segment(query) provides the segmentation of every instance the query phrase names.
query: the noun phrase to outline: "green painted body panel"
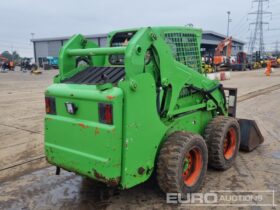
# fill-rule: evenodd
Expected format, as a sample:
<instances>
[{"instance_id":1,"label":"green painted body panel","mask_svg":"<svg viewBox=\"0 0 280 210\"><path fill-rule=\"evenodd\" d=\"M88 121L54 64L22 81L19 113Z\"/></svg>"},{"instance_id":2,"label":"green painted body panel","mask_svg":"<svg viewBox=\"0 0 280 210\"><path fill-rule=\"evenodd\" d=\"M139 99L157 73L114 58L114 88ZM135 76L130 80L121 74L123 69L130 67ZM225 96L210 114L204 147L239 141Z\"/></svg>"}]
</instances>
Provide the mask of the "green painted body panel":
<instances>
[{"instance_id":1,"label":"green painted body panel","mask_svg":"<svg viewBox=\"0 0 280 210\"><path fill-rule=\"evenodd\" d=\"M47 159L51 164L56 165L70 171L93 178L112 185L118 185L122 188L129 188L147 180L155 169L156 159L161 146L167 136L173 132L182 130L197 133L202 135L207 124L215 115L227 115L227 108L223 93L218 82L207 79L200 71L201 64L200 49L201 30L183 27L161 27L132 29L113 32L109 34L107 48L98 48L96 44L86 40L80 35L73 36L60 51L59 61L60 73L54 78L54 83L46 91L46 96L55 97L57 114L45 116L45 148ZM106 67L115 67L122 66L125 70L125 77L116 84L101 88L100 85L66 84L62 81L84 70L75 66L77 56L85 56L90 58L89 66ZM189 40L193 41L190 49L198 50L194 57L188 57L185 61L178 50L175 55L172 46L167 43L169 38L174 35L178 42ZM107 125L99 122L98 103L109 103L113 105L113 125ZM121 32L136 32L125 46L117 47L110 46L115 36ZM124 55L124 63L117 65L110 64L110 55ZM64 107L66 102L74 103L79 108L75 115L69 114ZM188 58L196 59L195 67L188 66L194 63ZM151 56L147 57L147 51Z\"/></svg>"},{"instance_id":2,"label":"green painted body panel","mask_svg":"<svg viewBox=\"0 0 280 210\"><path fill-rule=\"evenodd\" d=\"M120 86L124 91L125 98L124 102L125 106L124 115L124 143L122 159L123 159L122 171L123 171L121 184L123 188L128 188L144 181L149 177L154 167L154 161L160 144L168 128L161 120L158 115L156 107L156 97L155 84L153 78L148 72L144 74L140 74L134 78L136 83L138 84L137 91L132 91L129 87L129 82L123 82ZM143 168L143 174L138 172ZM138 107L134 107L136 103Z\"/></svg>"},{"instance_id":3,"label":"green painted body panel","mask_svg":"<svg viewBox=\"0 0 280 210\"><path fill-rule=\"evenodd\" d=\"M45 119L45 148L48 161L63 168L103 181L108 181L112 184L119 182L121 175L122 135L122 117L123 93L120 88L114 88L104 91L97 90L96 86L68 84L53 84L46 90L46 96L51 96L56 98L56 115L47 115ZM98 102L109 103L113 105L113 113L114 125L107 125L99 123L98 114ZM66 111L64 103L70 101L78 107L78 111L75 115L71 115Z\"/></svg>"}]
</instances>

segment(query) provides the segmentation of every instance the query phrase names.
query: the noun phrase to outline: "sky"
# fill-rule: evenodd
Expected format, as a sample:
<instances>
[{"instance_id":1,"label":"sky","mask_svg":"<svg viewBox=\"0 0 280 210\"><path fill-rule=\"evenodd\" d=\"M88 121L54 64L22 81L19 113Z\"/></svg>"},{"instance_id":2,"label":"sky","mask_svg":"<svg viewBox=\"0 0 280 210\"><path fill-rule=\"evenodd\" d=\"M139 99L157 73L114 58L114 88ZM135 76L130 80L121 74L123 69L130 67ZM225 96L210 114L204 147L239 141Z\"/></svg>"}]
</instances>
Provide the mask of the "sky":
<instances>
[{"instance_id":1,"label":"sky","mask_svg":"<svg viewBox=\"0 0 280 210\"><path fill-rule=\"evenodd\" d=\"M92 34L107 33L113 30L146 26L182 26L192 23L194 27L226 34L227 28L227 11L231 11L230 35L242 40L247 43L254 25L249 28L249 23L254 21L254 15L247 15L248 12L254 12L257 8L257 3L252 4L252 0L169 0L164 1L140 0L136 1L130 0L120 0L116 1L112 0L78 0L80 1L66 0L11 0L7 1L1 1L0 8L0 52L7 50L16 50L22 56L33 56L33 48L30 41L31 37L31 33L35 33L34 38L40 38L66 36L70 36L77 33L86 34ZM280 29L280 0L270 0L269 7L266 2L264 7L266 11L271 11L273 15L266 15L265 20L270 23L269 27L264 25L266 49L275 49L277 40L279 40L279 51L280 49L280 30L270 30L273 29Z\"/></svg>"}]
</instances>

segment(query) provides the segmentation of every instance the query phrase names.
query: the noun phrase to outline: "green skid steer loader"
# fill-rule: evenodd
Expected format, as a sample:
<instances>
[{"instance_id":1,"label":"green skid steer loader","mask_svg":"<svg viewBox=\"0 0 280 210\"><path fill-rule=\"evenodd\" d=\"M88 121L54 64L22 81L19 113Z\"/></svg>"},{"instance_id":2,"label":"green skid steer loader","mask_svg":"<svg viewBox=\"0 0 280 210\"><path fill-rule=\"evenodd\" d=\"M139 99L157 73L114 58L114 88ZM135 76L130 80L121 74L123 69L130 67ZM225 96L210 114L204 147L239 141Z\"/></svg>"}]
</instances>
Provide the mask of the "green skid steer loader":
<instances>
[{"instance_id":1,"label":"green skid steer loader","mask_svg":"<svg viewBox=\"0 0 280 210\"><path fill-rule=\"evenodd\" d=\"M199 191L205 176L208 165L219 170L226 170L232 166L240 147L250 151L264 140L254 120L235 119L237 90L233 88L225 88L217 81L208 80L201 72L201 59L200 50L201 30L184 27L147 27L143 28L118 31L109 33L107 47L100 47L92 41L86 39L81 35L75 35L62 47L59 57L59 73L54 79L54 84L48 87L45 93L46 112L45 121L45 150L47 161L56 166L58 174L60 168L103 182L111 186L117 186L123 189L130 188L145 181L155 172L160 188L165 192L180 193L184 194Z\"/></svg>"}]
</instances>

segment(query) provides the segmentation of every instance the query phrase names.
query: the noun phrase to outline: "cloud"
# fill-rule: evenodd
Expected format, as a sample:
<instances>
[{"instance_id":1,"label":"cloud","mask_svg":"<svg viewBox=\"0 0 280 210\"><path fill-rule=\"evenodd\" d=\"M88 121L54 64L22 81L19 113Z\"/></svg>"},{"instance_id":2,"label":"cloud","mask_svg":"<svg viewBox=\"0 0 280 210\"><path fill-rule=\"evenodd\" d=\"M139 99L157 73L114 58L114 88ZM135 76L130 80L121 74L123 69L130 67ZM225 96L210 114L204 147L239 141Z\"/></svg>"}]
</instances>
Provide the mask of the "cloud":
<instances>
[{"instance_id":1,"label":"cloud","mask_svg":"<svg viewBox=\"0 0 280 210\"><path fill-rule=\"evenodd\" d=\"M213 30L225 34L227 23L227 15L226 13L229 9L232 13L231 17L233 20L231 27L238 38L244 39L250 35L248 31L248 22L246 18L240 23L241 18L251 9L251 0L214 0L210 1L204 0L197 0L195 1L185 0L159 1L145 0L138 1L126 0L111 1L107 0L78 0L80 1L54 0L43 1L35 0L11 0L1 2L0 23L1 23L0 42L0 50L4 50L5 46L12 45L21 52L33 56L32 46L28 45L31 37L30 33L34 32L36 37L53 37L69 35L77 33L87 34L102 33L106 33L112 30L143 26L170 25L185 25L192 22L196 28L197 27L207 30Z\"/></svg>"}]
</instances>

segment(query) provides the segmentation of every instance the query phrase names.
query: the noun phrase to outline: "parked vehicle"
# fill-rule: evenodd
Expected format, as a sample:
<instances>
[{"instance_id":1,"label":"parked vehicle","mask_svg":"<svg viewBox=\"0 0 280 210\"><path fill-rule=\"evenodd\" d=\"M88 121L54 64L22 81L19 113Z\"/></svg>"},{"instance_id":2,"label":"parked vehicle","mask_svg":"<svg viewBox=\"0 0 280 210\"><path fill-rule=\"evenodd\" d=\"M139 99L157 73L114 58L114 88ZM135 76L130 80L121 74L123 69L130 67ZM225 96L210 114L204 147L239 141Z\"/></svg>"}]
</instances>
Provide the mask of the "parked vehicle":
<instances>
[{"instance_id":1,"label":"parked vehicle","mask_svg":"<svg viewBox=\"0 0 280 210\"><path fill-rule=\"evenodd\" d=\"M39 66L45 70L56 69L58 69L58 57L55 57L49 56L47 57L42 57L38 58Z\"/></svg>"},{"instance_id":2,"label":"parked vehicle","mask_svg":"<svg viewBox=\"0 0 280 210\"><path fill-rule=\"evenodd\" d=\"M20 65L20 69L21 71L25 71L30 70L28 71L33 71L38 69L38 66L34 63L32 63L32 59L30 58L23 58L21 61Z\"/></svg>"},{"instance_id":3,"label":"parked vehicle","mask_svg":"<svg viewBox=\"0 0 280 210\"><path fill-rule=\"evenodd\" d=\"M108 47L102 47L80 35L73 36L60 50L59 61L60 65L59 74L54 79L54 83L45 92L46 111L45 122L45 152L47 161L57 167L57 175L61 168L103 182L111 186L117 186L123 189L127 189L146 181L155 170L159 187L165 192L181 193L185 197L187 193L196 192L201 188L208 166L218 170L227 170L232 166L238 153L239 146L250 151L264 140L254 120L236 119L237 88L224 88L218 81L208 79L201 71L201 57L200 52L201 30L192 28L180 27L146 27L137 29L124 30L112 32L108 35ZM77 66L77 59L83 57L88 58L88 65Z\"/></svg>"},{"instance_id":4,"label":"parked vehicle","mask_svg":"<svg viewBox=\"0 0 280 210\"><path fill-rule=\"evenodd\" d=\"M236 57L237 57L236 60L236 61L234 64L232 61L231 67L234 72L234 70L241 71L245 71L247 68L248 66L250 70L250 68L247 57L247 54L244 52L239 52Z\"/></svg>"}]
</instances>

